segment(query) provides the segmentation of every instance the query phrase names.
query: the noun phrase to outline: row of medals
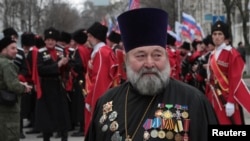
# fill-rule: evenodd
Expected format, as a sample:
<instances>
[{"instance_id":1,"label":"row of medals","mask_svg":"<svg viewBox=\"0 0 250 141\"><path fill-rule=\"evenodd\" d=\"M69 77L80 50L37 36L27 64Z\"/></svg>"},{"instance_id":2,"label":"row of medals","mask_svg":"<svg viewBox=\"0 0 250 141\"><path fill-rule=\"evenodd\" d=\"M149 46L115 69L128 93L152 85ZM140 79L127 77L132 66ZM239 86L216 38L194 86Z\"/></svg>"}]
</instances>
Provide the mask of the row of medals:
<instances>
[{"instance_id":1,"label":"row of medals","mask_svg":"<svg viewBox=\"0 0 250 141\"><path fill-rule=\"evenodd\" d=\"M146 141L150 139L151 138L158 138L162 139L167 138L168 140L183 141L188 141L189 121L190 123L189 116L189 115L187 111L188 110L187 106L176 104L175 105L171 104L167 104L159 103L158 108L155 113L155 117L152 119L147 119L143 125L144 129L145 129L143 137L144 141Z\"/></svg>"},{"instance_id":2,"label":"row of medals","mask_svg":"<svg viewBox=\"0 0 250 141\"><path fill-rule=\"evenodd\" d=\"M188 119L189 115L187 111L187 106L175 105L175 108L173 108L173 104L166 104L167 110L163 110L163 104L158 104L158 108L155 113L155 118L153 119L147 119L143 125L144 129L145 129L143 137L144 141L150 140L150 136L152 138L158 138L162 139L167 138L168 140L183 141L181 140L188 141L188 137L189 123L190 120ZM112 107L113 105L113 101L110 101L103 105L103 114L99 120L99 124L103 125L101 129L103 133L110 129L110 131L115 132L111 138L112 141L121 141L122 137L119 135L119 131L117 131L119 127L119 125L117 121L115 121L118 115L117 111L113 111ZM104 123L108 118L111 123L110 126ZM170 111L174 109L175 109L175 112ZM157 130L157 128L159 129L161 130ZM182 131L183 135L181 133ZM109 115L107 114L110 113ZM151 130L150 132L148 131Z\"/></svg>"}]
</instances>

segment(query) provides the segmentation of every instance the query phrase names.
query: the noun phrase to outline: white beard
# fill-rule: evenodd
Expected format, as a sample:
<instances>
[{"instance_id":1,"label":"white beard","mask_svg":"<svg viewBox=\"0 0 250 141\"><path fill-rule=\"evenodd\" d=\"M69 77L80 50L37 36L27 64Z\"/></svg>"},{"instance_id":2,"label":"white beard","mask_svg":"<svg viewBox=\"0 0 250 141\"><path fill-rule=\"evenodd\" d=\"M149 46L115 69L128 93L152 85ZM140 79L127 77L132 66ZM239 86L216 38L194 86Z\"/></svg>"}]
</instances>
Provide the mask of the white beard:
<instances>
[{"instance_id":1,"label":"white beard","mask_svg":"<svg viewBox=\"0 0 250 141\"><path fill-rule=\"evenodd\" d=\"M161 72L155 68L149 69L145 68L145 67L141 69L139 73L133 71L130 66L126 64L126 68L128 81L132 84L133 87L139 91L141 95L146 95L153 96L164 90L169 81L170 75L170 67L169 63L167 63L165 69L162 71ZM146 72L154 73L149 76L145 75Z\"/></svg>"}]
</instances>

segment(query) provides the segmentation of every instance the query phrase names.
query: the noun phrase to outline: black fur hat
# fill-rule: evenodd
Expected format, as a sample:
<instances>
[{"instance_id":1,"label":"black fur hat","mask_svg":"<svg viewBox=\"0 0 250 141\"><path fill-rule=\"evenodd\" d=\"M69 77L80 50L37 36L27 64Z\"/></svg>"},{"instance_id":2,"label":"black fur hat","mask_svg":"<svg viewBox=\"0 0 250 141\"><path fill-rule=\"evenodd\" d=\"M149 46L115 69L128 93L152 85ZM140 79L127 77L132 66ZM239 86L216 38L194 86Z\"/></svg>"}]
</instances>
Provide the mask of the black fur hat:
<instances>
[{"instance_id":1,"label":"black fur hat","mask_svg":"<svg viewBox=\"0 0 250 141\"><path fill-rule=\"evenodd\" d=\"M118 44L121 40L121 35L118 33L114 31L111 31L108 37L109 40L113 42Z\"/></svg>"},{"instance_id":2,"label":"black fur hat","mask_svg":"<svg viewBox=\"0 0 250 141\"><path fill-rule=\"evenodd\" d=\"M167 35L167 45L170 45L175 46L176 38L170 34L168 32Z\"/></svg>"},{"instance_id":3,"label":"black fur hat","mask_svg":"<svg viewBox=\"0 0 250 141\"><path fill-rule=\"evenodd\" d=\"M4 28L3 33L6 38L6 36L10 36L14 35L14 36L18 37L18 34L14 28L10 27L5 29Z\"/></svg>"},{"instance_id":4,"label":"black fur hat","mask_svg":"<svg viewBox=\"0 0 250 141\"><path fill-rule=\"evenodd\" d=\"M85 29L78 29L78 30L74 32L72 36L73 40L79 44L83 44L86 43L87 39L87 34L85 33Z\"/></svg>"},{"instance_id":5,"label":"black fur hat","mask_svg":"<svg viewBox=\"0 0 250 141\"><path fill-rule=\"evenodd\" d=\"M17 42L10 37L11 36L7 36L3 38L0 40L0 52L5 48L12 43L16 43Z\"/></svg>"},{"instance_id":6,"label":"black fur hat","mask_svg":"<svg viewBox=\"0 0 250 141\"><path fill-rule=\"evenodd\" d=\"M59 31L52 27L49 28L44 31L44 40L45 40L49 38L53 39L57 41L58 40L60 35Z\"/></svg>"},{"instance_id":7,"label":"black fur hat","mask_svg":"<svg viewBox=\"0 0 250 141\"><path fill-rule=\"evenodd\" d=\"M71 34L67 32L63 31L60 33L60 36L59 41L65 42L65 43L69 44L72 38Z\"/></svg>"},{"instance_id":8,"label":"black fur hat","mask_svg":"<svg viewBox=\"0 0 250 141\"><path fill-rule=\"evenodd\" d=\"M187 50L190 50L190 43L189 43L185 41L184 41L182 45L179 47Z\"/></svg>"},{"instance_id":9,"label":"black fur hat","mask_svg":"<svg viewBox=\"0 0 250 141\"><path fill-rule=\"evenodd\" d=\"M25 46L31 46L35 45L35 34L26 32L24 32L21 36L21 44Z\"/></svg>"},{"instance_id":10,"label":"black fur hat","mask_svg":"<svg viewBox=\"0 0 250 141\"><path fill-rule=\"evenodd\" d=\"M99 40L106 43L106 37L108 29L107 27L98 22L96 22L90 26L87 30L88 34L89 33Z\"/></svg>"},{"instance_id":11,"label":"black fur hat","mask_svg":"<svg viewBox=\"0 0 250 141\"><path fill-rule=\"evenodd\" d=\"M219 31L223 32L224 35L226 39L229 39L230 35L229 34L229 26L225 23L221 21L219 21L215 22L215 23L212 27L212 33L211 31L212 35L214 31Z\"/></svg>"}]
</instances>

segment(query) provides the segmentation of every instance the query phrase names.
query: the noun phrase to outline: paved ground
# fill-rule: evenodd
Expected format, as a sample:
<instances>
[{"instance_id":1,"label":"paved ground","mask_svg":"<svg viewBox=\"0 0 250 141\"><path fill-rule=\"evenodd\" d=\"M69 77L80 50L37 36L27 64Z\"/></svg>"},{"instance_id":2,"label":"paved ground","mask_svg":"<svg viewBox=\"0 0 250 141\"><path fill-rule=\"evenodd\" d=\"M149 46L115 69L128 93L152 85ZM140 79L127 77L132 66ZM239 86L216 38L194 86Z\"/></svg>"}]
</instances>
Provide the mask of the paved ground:
<instances>
[{"instance_id":1,"label":"paved ground","mask_svg":"<svg viewBox=\"0 0 250 141\"><path fill-rule=\"evenodd\" d=\"M39 133L37 134L25 134L26 138L24 139L20 139L20 141L43 141L42 138L37 138L38 135L41 135ZM73 134L71 133L76 131L73 131L69 132L69 136L68 141L84 141L84 137L72 137L70 135ZM55 138L55 133L53 137L51 137L51 141L61 141L61 138ZM30 128L24 128L24 134L25 132L30 130ZM27 122L28 121L24 120L24 124L27 124Z\"/></svg>"},{"instance_id":2,"label":"paved ground","mask_svg":"<svg viewBox=\"0 0 250 141\"><path fill-rule=\"evenodd\" d=\"M26 138L24 139L20 139L20 141L42 141L42 138L38 138L36 137L40 134L29 134L27 135L26 133ZM68 141L84 141L84 137L73 137L69 136L69 137ZM244 110L245 121L247 125L250 125L250 114L245 111ZM250 90L250 79L244 79L246 83L249 87ZM57 138L53 137L52 136L51 141L60 141L60 138ZM24 131L27 131L31 129L25 128L24 127ZM69 135L71 135L73 131L72 131L68 133L70 134Z\"/></svg>"}]
</instances>

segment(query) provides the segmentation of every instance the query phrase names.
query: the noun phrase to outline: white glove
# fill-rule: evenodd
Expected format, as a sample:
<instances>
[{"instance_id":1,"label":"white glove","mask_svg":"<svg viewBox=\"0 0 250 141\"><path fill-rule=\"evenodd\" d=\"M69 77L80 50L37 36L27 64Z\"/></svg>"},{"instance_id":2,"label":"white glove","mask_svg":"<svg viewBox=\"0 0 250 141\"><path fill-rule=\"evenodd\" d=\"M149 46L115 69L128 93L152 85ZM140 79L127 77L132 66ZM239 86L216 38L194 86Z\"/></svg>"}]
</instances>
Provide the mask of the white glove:
<instances>
[{"instance_id":1,"label":"white glove","mask_svg":"<svg viewBox=\"0 0 250 141\"><path fill-rule=\"evenodd\" d=\"M91 111L91 106L87 103L85 103L85 107L90 113Z\"/></svg>"},{"instance_id":2,"label":"white glove","mask_svg":"<svg viewBox=\"0 0 250 141\"><path fill-rule=\"evenodd\" d=\"M235 111L235 105L233 103L227 102L225 106L226 115L229 117L233 115Z\"/></svg>"}]
</instances>

